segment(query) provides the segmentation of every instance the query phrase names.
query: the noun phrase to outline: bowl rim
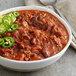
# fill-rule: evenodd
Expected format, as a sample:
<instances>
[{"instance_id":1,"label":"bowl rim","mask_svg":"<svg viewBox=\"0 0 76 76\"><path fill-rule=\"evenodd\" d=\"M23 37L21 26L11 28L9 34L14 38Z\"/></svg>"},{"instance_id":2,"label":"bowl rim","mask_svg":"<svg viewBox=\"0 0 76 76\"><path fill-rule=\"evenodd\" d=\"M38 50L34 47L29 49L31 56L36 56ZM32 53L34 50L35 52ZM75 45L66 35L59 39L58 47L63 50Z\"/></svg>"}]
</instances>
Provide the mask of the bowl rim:
<instances>
[{"instance_id":1,"label":"bowl rim","mask_svg":"<svg viewBox=\"0 0 76 76\"><path fill-rule=\"evenodd\" d=\"M28 63L26 64L31 63L35 63L44 62L48 60L52 59L60 55L64 52L66 51L70 44L72 40L72 35L71 30L68 23L64 22L66 21L64 20L57 14L52 10L51 10L48 8L41 6L18 6L20 7L15 7L4 10L0 12L0 14L4 14L10 12L10 11L23 10L37 10L46 11L50 13L56 17L58 19L59 19L60 22L63 23L68 32L69 36L69 39L67 44L60 52L55 55L41 60L31 61L19 61L10 59L0 56L0 59L11 62L20 63Z\"/></svg>"}]
</instances>

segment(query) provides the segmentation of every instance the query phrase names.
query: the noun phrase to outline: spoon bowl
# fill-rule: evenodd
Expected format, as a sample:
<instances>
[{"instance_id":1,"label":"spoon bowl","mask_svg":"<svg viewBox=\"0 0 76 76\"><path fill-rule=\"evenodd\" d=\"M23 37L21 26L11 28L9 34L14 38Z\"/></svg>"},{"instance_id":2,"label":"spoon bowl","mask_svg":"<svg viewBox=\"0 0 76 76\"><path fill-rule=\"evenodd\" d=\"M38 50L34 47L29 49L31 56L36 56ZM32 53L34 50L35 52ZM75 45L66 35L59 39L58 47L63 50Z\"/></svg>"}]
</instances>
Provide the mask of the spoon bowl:
<instances>
[{"instance_id":1,"label":"spoon bowl","mask_svg":"<svg viewBox=\"0 0 76 76\"><path fill-rule=\"evenodd\" d=\"M57 2L57 0L46 0L48 1L44 0L40 0L41 3L45 5L55 5Z\"/></svg>"}]
</instances>

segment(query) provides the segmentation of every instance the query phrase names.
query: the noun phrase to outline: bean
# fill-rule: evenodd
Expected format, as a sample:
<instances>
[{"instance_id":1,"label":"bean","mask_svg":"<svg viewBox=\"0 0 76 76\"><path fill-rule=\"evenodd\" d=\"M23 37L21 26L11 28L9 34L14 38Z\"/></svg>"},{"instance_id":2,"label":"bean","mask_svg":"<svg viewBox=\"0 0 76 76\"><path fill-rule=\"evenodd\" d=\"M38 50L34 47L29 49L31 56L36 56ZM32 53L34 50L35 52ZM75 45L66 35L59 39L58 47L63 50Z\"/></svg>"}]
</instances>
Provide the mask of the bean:
<instances>
[{"instance_id":1,"label":"bean","mask_svg":"<svg viewBox=\"0 0 76 76\"><path fill-rule=\"evenodd\" d=\"M43 48L41 52L42 52L43 56L47 58L48 57L50 57L51 53L50 55L50 51L46 48Z\"/></svg>"},{"instance_id":2,"label":"bean","mask_svg":"<svg viewBox=\"0 0 76 76\"><path fill-rule=\"evenodd\" d=\"M36 45L36 38L32 38L30 42L31 42L32 45Z\"/></svg>"}]
</instances>

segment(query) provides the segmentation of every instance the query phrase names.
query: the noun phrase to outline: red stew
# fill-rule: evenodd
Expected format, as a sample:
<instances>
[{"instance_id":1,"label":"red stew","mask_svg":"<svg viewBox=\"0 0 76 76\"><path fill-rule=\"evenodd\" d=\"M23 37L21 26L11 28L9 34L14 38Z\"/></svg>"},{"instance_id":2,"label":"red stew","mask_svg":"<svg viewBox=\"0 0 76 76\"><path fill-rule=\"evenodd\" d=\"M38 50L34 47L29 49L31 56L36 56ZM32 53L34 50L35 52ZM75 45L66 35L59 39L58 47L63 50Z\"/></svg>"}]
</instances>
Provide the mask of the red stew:
<instances>
[{"instance_id":1,"label":"red stew","mask_svg":"<svg viewBox=\"0 0 76 76\"><path fill-rule=\"evenodd\" d=\"M9 36L13 38L14 39L14 43L12 47L10 49L6 48L2 48L0 45L0 56L10 59L22 61L31 61L44 59L52 56L60 52L66 45L68 41L69 37L68 33L65 27L64 26L56 17L49 13L44 11L34 10L21 10L16 12L19 12L20 16L18 17L17 18L15 22L14 23L19 25L19 26L18 30L15 31L10 33L8 32L3 35L0 35L0 38L7 36Z\"/></svg>"}]
</instances>

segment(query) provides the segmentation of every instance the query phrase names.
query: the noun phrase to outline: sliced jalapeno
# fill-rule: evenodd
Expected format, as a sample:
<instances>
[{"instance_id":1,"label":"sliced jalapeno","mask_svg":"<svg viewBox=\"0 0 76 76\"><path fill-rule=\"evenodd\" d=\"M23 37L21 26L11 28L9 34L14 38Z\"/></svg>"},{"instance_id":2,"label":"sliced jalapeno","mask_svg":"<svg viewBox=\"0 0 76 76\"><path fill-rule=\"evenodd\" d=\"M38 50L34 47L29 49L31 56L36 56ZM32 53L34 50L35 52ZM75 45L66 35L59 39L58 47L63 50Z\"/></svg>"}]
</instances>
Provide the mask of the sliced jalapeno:
<instances>
[{"instance_id":1,"label":"sliced jalapeno","mask_svg":"<svg viewBox=\"0 0 76 76\"><path fill-rule=\"evenodd\" d=\"M17 24L13 24L8 28L8 32L12 32L18 29L18 25Z\"/></svg>"},{"instance_id":2,"label":"sliced jalapeno","mask_svg":"<svg viewBox=\"0 0 76 76\"><path fill-rule=\"evenodd\" d=\"M6 15L5 15L2 20L3 23L5 23L10 26L12 23L13 25L13 20L10 16Z\"/></svg>"},{"instance_id":3,"label":"sliced jalapeno","mask_svg":"<svg viewBox=\"0 0 76 76\"><path fill-rule=\"evenodd\" d=\"M3 15L0 15L0 24L2 21Z\"/></svg>"},{"instance_id":4,"label":"sliced jalapeno","mask_svg":"<svg viewBox=\"0 0 76 76\"><path fill-rule=\"evenodd\" d=\"M3 48L11 48L14 43L14 39L11 37L4 37L3 40L4 38L4 43L2 45Z\"/></svg>"},{"instance_id":5,"label":"sliced jalapeno","mask_svg":"<svg viewBox=\"0 0 76 76\"><path fill-rule=\"evenodd\" d=\"M19 15L19 13L17 12L13 11L8 14L10 14L15 16L16 17L20 16Z\"/></svg>"},{"instance_id":6,"label":"sliced jalapeno","mask_svg":"<svg viewBox=\"0 0 76 76\"><path fill-rule=\"evenodd\" d=\"M1 35L5 33L6 32L8 28L6 24L4 23L0 23L0 33Z\"/></svg>"},{"instance_id":7,"label":"sliced jalapeno","mask_svg":"<svg viewBox=\"0 0 76 76\"><path fill-rule=\"evenodd\" d=\"M0 38L0 44L1 46L4 42L4 39Z\"/></svg>"},{"instance_id":8,"label":"sliced jalapeno","mask_svg":"<svg viewBox=\"0 0 76 76\"><path fill-rule=\"evenodd\" d=\"M12 19L14 23L16 21L16 17L14 15L10 14L7 15L10 16Z\"/></svg>"}]
</instances>

